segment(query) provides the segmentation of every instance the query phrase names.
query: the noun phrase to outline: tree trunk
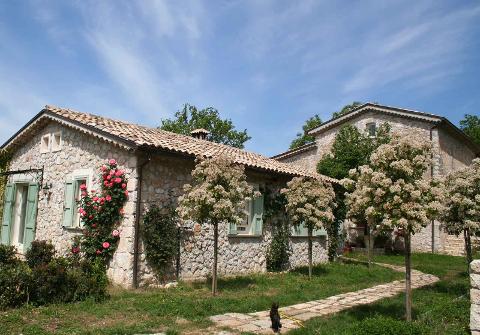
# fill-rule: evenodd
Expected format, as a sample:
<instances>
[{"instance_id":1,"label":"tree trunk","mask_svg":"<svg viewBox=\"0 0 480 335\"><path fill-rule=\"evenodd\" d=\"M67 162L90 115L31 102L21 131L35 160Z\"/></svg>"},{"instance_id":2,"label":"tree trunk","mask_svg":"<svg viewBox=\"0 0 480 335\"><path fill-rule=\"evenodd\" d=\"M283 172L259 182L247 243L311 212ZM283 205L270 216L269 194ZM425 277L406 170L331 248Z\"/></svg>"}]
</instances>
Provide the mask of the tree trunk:
<instances>
[{"instance_id":1,"label":"tree trunk","mask_svg":"<svg viewBox=\"0 0 480 335\"><path fill-rule=\"evenodd\" d=\"M467 265L467 269L469 274L470 272L470 263L473 261L471 243L471 238L470 233L468 228L464 230L465 250Z\"/></svg>"},{"instance_id":2,"label":"tree trunk","mask_svg":"<svg viewBox=\"0 0 480 335\"><path fill-rule=\"evenodd\" d=\"M312 227L309 227L308 230L308 255L309 273L309 279L313 278L312 277Z\"/></svg>"},{"instance_id":3,"label":"tree trunk","mask_svg":"<svg viewBox=\"0 0 480 335\"><path fill-rule=\"evenodd\" d=\"M368 222L365 227L365 229L364 231L367 237L368 238L364 239L366 241L367 257L368 263L368 268L372 267L371 266L372 260L372 237L370 225L370 222Z\"/></svg>"},{"instance_id":4,"label":"tree trunk","mask_svg":"<svg viewBox=\"0 0 480 335\"><path fill-rule=\"evenodd\" d=\"M406 321L410 322L412 319L412 302L411 279L411 237L410 232L407 232L404 237L405 241L405 274L406 282L405 302L406 312Z\"/></svg>"},{"instance_id":5,"label":"tree trunk","mask_svg":"<svg viewBox=\"0 0 480 335\"><path fill-rule=\"evenodd\" d=\"M218 247L218 223L214 223L214 252L212 280L212 294L215 296L217 293L217 267Z\"/></svg>"}]
</instances>

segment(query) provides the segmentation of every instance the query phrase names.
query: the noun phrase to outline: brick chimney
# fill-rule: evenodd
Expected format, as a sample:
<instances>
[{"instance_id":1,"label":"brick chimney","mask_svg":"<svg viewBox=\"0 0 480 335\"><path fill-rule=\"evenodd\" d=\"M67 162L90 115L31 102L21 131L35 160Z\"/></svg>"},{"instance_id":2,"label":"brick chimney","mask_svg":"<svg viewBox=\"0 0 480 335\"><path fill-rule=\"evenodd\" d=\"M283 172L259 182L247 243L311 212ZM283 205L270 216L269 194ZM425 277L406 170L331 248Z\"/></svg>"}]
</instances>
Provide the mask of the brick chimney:
<instances>
[{"instance_id":1,"label":"brick chimney","mask_svg":"<svg viewBox=\"0 0 480 335\"><path fill-rule=\"evenodd\" d=\"M201 128L198 129L195 129L190 133L192 137L203 140L206 140L208 135L211 133L208 130Z\"/></svg>"}]
</instances>

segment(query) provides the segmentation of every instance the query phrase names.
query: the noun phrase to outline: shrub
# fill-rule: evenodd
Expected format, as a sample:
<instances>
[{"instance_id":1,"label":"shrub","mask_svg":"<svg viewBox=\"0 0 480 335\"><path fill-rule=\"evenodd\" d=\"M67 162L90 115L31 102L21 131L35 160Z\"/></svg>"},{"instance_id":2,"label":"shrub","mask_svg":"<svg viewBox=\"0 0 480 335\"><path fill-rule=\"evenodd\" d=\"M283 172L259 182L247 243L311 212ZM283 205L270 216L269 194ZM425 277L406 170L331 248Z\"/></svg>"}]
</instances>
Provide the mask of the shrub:
<instances>
[{"instance_id":1,"label":"shrub","mask_svg":"<svg viewBox=\"0 0 480 335\"><path fill-rule=\"evenodd\" d=\"M382 335L386 334L407 335L418 335L427 334L428 330L425 326L418 324L414 322L408 322L401 320L397 320L392 318L381 316L376 316L371 318L367 318L358 324L355 325L354 333L357 335Z\"/></svg>"},{"instance_id":2,"label":"shrub","mask_svg":"<svg viewBox=\"0 0 480 335\"><path fill-rule=\"evenodd\" d=\"M54 246L50 243L46 241L32 241L31 246L25 255L26 261L29 267L33 268L37 266L47 264L51 262L55 255L55 250Z\"/></svg>"},{"instance_id":3,"label":"shrub","mask_svg":"<svg viewBox=\"0 0 480 335\"><path fill-rule=\"evenodd\" d=\"M19 262L19 261L16 256L16 250L14 246L8 246L1 244L0 245L0 267L14 265Z\"/></svg>"},{"instance_id":4,"label":"shrub","mask_svg":"<svg viewBox=\"0 0 480 335\"><path fill-rule=\"evenodd\" d=\"M172 270L173 263L178 254L178 249L179 235L177 225L177 217L174 210L169 208L162 211L158 206L152 206L145 215L143 225L143 238L147 260L155 271L158 278L162 280L168 275L168 272Z\"/></svg>"},{"instance_id":5,"label":"shrub","mask_svg":"<svg viewBox=\"0 0 480 335\"><path fill-rule=\"evenodd\" d=\"M281 222L274 228L276 228L273 233L272 240L267 250L266 257L266 262L267 270L273 272L281 271L286 269L288 265L290 253L289 244L289 226L285 223Z\"/></svg>"},{"instance_id":6,"label":"shrub","mask_svg":"<svg viewBox=\"0 0 480 335\"><path fill-rule=\"evenodd\" d=\"M7 307L18 307L29 301L29 293L31 286L31 269L23 262L17 261L14 265L10 264L9 266L0 266L0 309L3 309Z\"/></svg>"}]
</instances>

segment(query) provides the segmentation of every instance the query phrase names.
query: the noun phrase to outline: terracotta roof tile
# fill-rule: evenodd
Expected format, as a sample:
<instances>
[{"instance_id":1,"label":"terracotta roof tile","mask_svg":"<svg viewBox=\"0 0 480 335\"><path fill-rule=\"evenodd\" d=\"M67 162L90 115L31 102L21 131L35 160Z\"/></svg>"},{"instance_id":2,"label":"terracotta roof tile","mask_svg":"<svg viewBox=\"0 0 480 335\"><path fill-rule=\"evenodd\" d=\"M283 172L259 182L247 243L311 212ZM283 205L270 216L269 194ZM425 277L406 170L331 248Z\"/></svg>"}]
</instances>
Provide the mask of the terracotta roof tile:
<instances>
[{"instance_id":1,"label":"terracotta roof tile","mask_svg":"<svg viewBox=\"0 0 480 335\"><path fill-rule=\"evenodd\" d=\"M262 155L250 152L230 146L162 130L138 125L94 115L75 111L68 109L46 106L44 110L47 114L51 113L74 122L82 124L112 135L137 146L144 146L163 149L175 152L196 156L212 157L222 155L226 156L235 162L249 167L291 175L306 176L325 179L334 182L337 180L312 172L308 171L292 165L280 162Z\"/></svg>"}]
</instances>

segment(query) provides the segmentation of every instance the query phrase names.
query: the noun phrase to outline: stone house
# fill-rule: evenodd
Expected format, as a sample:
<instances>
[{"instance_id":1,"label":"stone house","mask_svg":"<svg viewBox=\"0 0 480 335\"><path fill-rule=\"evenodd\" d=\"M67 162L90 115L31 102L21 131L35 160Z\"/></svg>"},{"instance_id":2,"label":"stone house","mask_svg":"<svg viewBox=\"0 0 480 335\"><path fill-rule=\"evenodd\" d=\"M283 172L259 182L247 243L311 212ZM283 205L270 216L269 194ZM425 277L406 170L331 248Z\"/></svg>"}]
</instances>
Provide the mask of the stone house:
<instances>
[{"instance_id":1,"label":"stone house","mask_svg":"<svg viewBox=\"0 0 480 335\"><path fill-rule=\"evenodd\" d=\"M257 154L202 139L202 129L195 133L197 138L191 137L61 108L47 106L7 141L2 147L13 154L8 170L1 233L2 243L16 246L19 253L24 253L33 240L48 240L54 244L58 252L64 254L70 251L72 238L81 232L82 225L76 203L80 196L79 186L85 183L90 190L98 186L98 169L107 159L116 158L120 168L125 170L129 179L127 189L129 195L124 210L125 214L120 226L121 235L118 247L109 266L108 275L114 283L127 287L144 285L153 281L153 274L145 259L141 234L142 216L153 203L162 206L174 203L183 191L183 185L189 181L197 156L209 157L223 155L246 167L247 180L261 190L281 188L294 176L306 176L331 179L292 165L279 162ZM236 227L225 224L219 231L219 258L218 267L220 275L231 275L266 271L266 250L272 238L273 220L264 219L264 202L262 196L253 201L246 210L245 223ZM178 271L179 278L190 280L206 277L211 272L213 250L212 233L207 227L193 224L185 229L185 237L179 246L180 252ZM307 242L304 229L295 230L290 239L291 256L289 261L291 267L307 264ZM326 261L326 231L317 231L314 241L314 263Z\"/></svg>"},{"instance_id":2,"label":"stone house","mask_svg":"<svg viewBox=\"0 0 480 335\"><path fill-rule=\"evenodd\" d=\"M375 136L376 130L382 123L389 123L393 132L401 133L410 130L414 130L423 134L426 140L432 140L435 151L434 164L429 172L430 177L444 176L451 172L468 166L474 158L478 157L480 153L480 147L476 144L458 128L444 117L406 109L380 105L371 103L367 103L347 113L332 119L307 132L315 137L315 141L293 150L282 153L272 157L278 161L291 164L315 172L317 163L325 154L329 153L337 133L342 126L349 124L356 126L360 130L364 130L371 136ZM412 249L419 251L432 251L457 255L462 254L464 246L463 238L447 234L440 230L440 222L435 222L412 237Z\"/></svg>"}]
</instances>

